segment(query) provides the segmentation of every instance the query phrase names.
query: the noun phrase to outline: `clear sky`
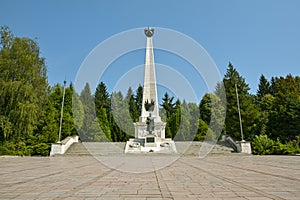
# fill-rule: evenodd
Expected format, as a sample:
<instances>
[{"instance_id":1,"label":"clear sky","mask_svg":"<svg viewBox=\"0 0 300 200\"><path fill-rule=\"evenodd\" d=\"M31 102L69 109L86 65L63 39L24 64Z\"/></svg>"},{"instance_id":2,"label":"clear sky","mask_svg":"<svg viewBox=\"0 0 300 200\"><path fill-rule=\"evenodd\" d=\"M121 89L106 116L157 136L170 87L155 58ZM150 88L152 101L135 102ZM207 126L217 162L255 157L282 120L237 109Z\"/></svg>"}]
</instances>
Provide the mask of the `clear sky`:
<instances>
[{"instance_id":1,"label":"clear sky","mask_svg":"<svg viewBox=\"0 0 300 200\"><path fill-rule=\"evenodd\" d=\"M42 55L46 59L48 70L48 79L50 84L63 83L65 76L68 82L73 81L80 66L86 57L97 45L113 35L127 30L149 26L166 28L178 31L192 38L205 48L217 66L222 76L226 71L229 60L249 84L252 93L256 92L259 78L262 73L269 79L273 76L300 75L300 0L225 0L211 0L207 1L197 0L108 0L46 0L42 1L36 0L0 0L0 27L7 24L16 36L36 38L39 43ZM134 65L143 64L144 54L138 52L136 56L127 55L129 60L140 59ZM126 64L126 60L122 62L117 62L120 66ZM155 51L157 58L164 56ZM173 57L166 55L165 59ZM170 61L171 68L174 62Z\"/></svg>"}]
</instances>

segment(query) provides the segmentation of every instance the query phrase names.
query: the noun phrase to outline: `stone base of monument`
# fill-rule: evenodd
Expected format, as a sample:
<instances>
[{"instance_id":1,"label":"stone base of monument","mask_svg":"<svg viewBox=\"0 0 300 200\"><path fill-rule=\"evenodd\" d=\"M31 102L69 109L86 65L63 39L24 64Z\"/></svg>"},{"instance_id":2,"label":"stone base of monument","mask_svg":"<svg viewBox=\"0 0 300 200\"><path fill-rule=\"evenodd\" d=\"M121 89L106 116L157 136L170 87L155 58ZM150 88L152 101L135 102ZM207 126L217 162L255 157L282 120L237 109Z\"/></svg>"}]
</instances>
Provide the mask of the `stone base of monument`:
<instances>
[{"instance_id":1,"label":"stone base of monument","mask_svg":"<svg viewBox=\"0 0 300 200\"><path fill-rule=\"evenodd\" d=\"M239 141L238 144L240 147L241 152L239 153L243 153L252 154L251 145L251 143L243 140L244 141Z\"/></svg>"},{"instance_id":2,"label":"stone base of monument","mask_svg":"<svg viewBox=\"0 0 300 200\"><path fill-rule=\"evenodd\" d=\"M125 149L125 153L166 153L168 154L173 153L177 153L176 148L174 141L170 138L166 138L164 139L150 135L146 136L148 137L142 138L138 138L130 139L126 144Z\"/></svg>"},{"instance_id":3,"label":"stone base of monument","mask_svg":"<svg viewBox=\"0 0 300 200\"><path fill-rule=\"evenodd\" d=\"M166 154L173 153L177 153L176 148L174 141L170 138L165 138L165 128L166 124L165 122L161 122L159 117L156 117L155 120L159 119L157 120L159 121L154 121L154 122L152 126L152 130L150 131L148 126L146 122L138 122L134 123L135 131L135 138L128 141L127 142L125 148L125 153L168 153Z\"/></svg>"}]
</instances>

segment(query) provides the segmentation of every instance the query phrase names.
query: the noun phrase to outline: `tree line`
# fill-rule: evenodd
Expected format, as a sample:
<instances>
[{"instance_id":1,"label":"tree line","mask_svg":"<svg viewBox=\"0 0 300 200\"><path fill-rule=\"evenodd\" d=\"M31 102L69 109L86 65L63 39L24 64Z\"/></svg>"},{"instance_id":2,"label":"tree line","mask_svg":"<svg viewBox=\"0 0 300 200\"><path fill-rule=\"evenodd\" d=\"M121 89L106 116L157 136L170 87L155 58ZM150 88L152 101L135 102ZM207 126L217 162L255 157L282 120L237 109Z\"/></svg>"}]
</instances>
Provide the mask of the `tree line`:
<instances>
[{"instance_id":1,"label":"tree line","mask_svg":"<svg viewBox=\"0 0 300 200\"><path fill-rule=\"evenodd\" d=\"M285 77L273 77L268 81L264 75L261 75L257 93L251 95L249 86L230 62L222 82L218 84L214 92L205 94L200 102L187 102L165 93L160 104L160 113L162 120L166 122L166 136L178 141L202 141L206 138L214 140L218 139L217 131L221 131L223 135L228 135L240 141L241 137L235 86L236 84L238 93L244 134L244 139L252 142L253 152L259 154L276 154L299 153L300 127L300 77L289 75ZM64 86L58 84L50 86L47 79L45 58L41 57L38 43L33 39L15 37L8 27L4 26L0 31L1 36L0 49L0 155L49 155L50 145L58 140L59 123L63 92ZM99 142L123 142L134 136L134 127L133 122L137 122L141 113L142 105L143 86L139 86L134 92L130 87L125 95L117 91L109 93L104 82L100 82L96 88L96 91L92 92L88 82L79 95L75 90L72 83L65 87L65 96L61 134L61 138L73 135L79 135L82 141ZM221 116L226 115L224 125Z\"/></svg>"},{"instance_id":2,"label":"tree line","mask_svg":"<svg viewBox=\"0 0 300 200\"><path fill-rule=\"evenodd\" d=\"M258 89L255 95L249 93L250 89L244 78L240 75L230 62L226 73L224 76L223 81L226 93L226 111L225 126L222 132L236 138L240 138L240 129L238 115L236 94L235 93L235 83L237 86L239 95L241 112L243 128L245 139L252 142L253 153L258 154L281 154L300 153L299 142L300 144L300 76L293 76L289 74L284 77L273 77L269 80L262 74L259 79Z\"/></svg>"}]
</instances>

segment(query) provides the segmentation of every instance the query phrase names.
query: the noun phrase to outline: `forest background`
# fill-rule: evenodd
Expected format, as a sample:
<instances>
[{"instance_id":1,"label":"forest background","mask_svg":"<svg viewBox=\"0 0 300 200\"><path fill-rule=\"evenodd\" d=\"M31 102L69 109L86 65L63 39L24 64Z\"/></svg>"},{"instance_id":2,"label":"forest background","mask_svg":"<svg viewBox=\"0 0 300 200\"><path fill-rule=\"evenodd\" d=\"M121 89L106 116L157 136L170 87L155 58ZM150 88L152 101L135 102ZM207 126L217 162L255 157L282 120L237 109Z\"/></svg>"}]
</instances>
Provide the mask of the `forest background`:
<instances>
[{"instance_id":1,"label":"forest background","mask_svg":"<svg viewBox=\"0 0 300 200\"><path fill-rule=\"evenodd\" d=\"M32 39L15 37L8 27L3 26L0 32L1 37L0 48L0 155L40 155L45 156L49 155L50 145L58 141L59 123L64 88L65 92L61 138L73 135L79 135L82 141L97 142L126 142L134 131L133 122L137 121L141 113L143 87L139 86L135 93L130 87L125 95L115 90L110 95L104 82L99 83L95 91L91 91L88 82L80 94L76 93L71 82L67 87L59 84L50 86L47 80L47 67L45 63L45 58L41 57L38 42ZM166 136L178 141L202 141L206 138L217 139L211 125L221 126L222 122L217 120L211 123L213 113L221 113L226 112L225 124L222 128L222 134L231 136L237 140L241 140L240 128L235 87L236 83L238 91L243 125L244 139L251 141L254 154L295 154L300 153L299 143L300 139L300 77L288 74L284 77L273 77L268 81L263 74L259 78L259 83L257 93L251 95L249 86L233 65L229 62L222 84L217 85L214 93L208 93L204 95L200 102L187 102L183 99L176 99L166 92L162 100L160 112L163 120L167 122L166 131ZM215 107L212 102L218 102L219 106ZM222 91L223 86L225 87L225 95ZM222 99L226 96L226 102ZM129 114L131 118L125 117Z\"/></svg>"}]
</instances>

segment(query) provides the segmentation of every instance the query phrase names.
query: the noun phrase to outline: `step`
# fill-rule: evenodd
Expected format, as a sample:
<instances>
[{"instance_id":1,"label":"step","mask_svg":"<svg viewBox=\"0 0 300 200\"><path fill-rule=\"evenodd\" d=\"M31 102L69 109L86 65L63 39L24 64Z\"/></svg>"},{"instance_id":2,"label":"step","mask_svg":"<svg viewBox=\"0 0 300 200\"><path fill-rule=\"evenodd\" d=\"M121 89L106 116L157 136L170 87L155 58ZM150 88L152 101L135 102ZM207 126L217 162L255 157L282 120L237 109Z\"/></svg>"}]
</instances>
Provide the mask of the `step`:
<instances>
[{"instance_id":1,"label":"step","mask_svg":"<svg viewBox=\"0 0 300 200\"><path fill-rule=\"evenodd\" d=\"M125 142L81 142L77 143L74 143L67 151L64 155L67 156L71 156L76 155L81 156L98 155L102 155L119 154L124 152L125 144Z\"/></svg>"},{"instance_id":2,"label":"step","mask_svg":"<svg viewBox=\"0 0 300 200\"><path fill-rule=\"evenodd\" d=\"M74 143L67 151L63 156L81 156L102 155L124 154L124 151L126 143L124 142L81 142L77 143ZM178 153L182 155L199 155L199 152L203 143L201 142L175 142L176 148ZM222 144L222 145L218 144L214 144L212 150L208 153L211 154L231 154L233 151L233 149Z\"/></svg>"}]
</instances>

